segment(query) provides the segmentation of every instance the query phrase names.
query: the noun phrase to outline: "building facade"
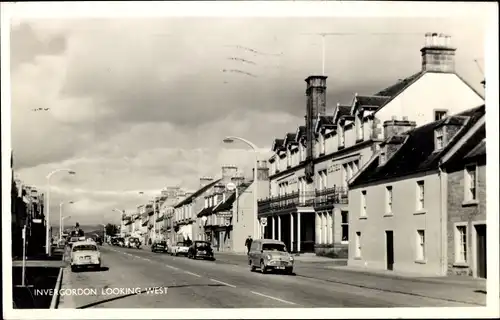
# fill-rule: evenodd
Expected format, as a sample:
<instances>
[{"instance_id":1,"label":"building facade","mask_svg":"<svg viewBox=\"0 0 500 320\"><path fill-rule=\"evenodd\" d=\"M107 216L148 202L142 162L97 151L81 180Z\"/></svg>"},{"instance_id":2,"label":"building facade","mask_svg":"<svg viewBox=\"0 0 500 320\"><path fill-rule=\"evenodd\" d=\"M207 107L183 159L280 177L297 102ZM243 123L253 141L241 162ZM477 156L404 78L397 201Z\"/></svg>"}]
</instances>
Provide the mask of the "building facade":
<instances>
[{"instance_id":1,"label":"building facade","mask_svg":"<svg viewBox=\"0 0 500 320\"><path fill-rule=\"evenodd\" d=\"M348 181L366 164L379 149L379 145L384 139L383 122L410 117L419 126L484 103L484 98L455 72L454 49L451 45L449 36L438 34L425 34L426 45L421 49L422 63L420 71L371 95L355 95L350 103L344 105L336 104L329 113L326 102L326 76L312 76L306 79L306 109L305 126L301 126L293 133L287 133L283 139L276 139L272 146L273 155L270 160L270 196L259 201L259 217L267 218L266 236L284 241L291 251L306 252L329 250L340 256L346 256L349 239Z\"/></svg>"},{"instance_id":2,"label":"building facade","mask_svg":"<svg viewBox=\"0 0 500 320\"><path fill-rule=\"evenodd\" d=\"M483 278L487 278L486 257L486 233L487 229L486 216L486 140L485 123L478 122L476 130L471 130L469 135L457 144L456 151L447 161L443 167L448 177L447 192L447 232L448 274L462 275Z\"/></svg>"},{"instance_id":3,"label":"building facade","mask_svg":"<svg viewBox=\"0 0 500 320\"><path fill-rule=\"evenodd\" d=\"M391 270L427 275L446 275L448 271L449 222L446 217L457 216L450 211L457 208L448 206L450 185L455 186L456 182L446 173L447 159L457 154L456 146L485 119L485 105L415 128L416 123L406 120L391 120L384 123L385 140L380 144L380 149L350 182L349 189L349 221L350 237L348 265L370 269Z\"/></svg>"}]
</instances>

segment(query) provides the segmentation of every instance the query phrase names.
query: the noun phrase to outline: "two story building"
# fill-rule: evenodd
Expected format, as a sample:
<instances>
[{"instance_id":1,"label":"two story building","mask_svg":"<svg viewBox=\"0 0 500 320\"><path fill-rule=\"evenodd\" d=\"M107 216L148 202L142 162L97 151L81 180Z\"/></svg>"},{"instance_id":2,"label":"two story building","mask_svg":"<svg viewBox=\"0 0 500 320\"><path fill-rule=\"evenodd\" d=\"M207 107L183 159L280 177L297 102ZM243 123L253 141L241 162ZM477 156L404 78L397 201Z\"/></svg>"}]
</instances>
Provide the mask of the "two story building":
<instances>
[{"instance_id":1,"label":"two story building","mask_svg":"<svg viewBox=\"0 0 500 320\"><path fill-rule=\"evenodd\" d=\"M477 187L477 176L472 171L477 170L476 162L467 162L467 154L481 148L480 143L484 137L485 109L484 105L415 128L417 123L406 120L393 120L384 122L385 139L379 150L349 182L349 228L350 237L348 265L357 267L392 270L425 275L445 275L453 268L469 268L464 265L469 261L467 242L470 236L466 229L476 223L479 231L485 223L484 204L479 205ZM477 230L477 243L482 241L482 234ZM456 246L456 250L449 252L448 246ZM465 185L460 179L466 179Z\"/></svg>"},{"instance_id":2,"label":"two story building","mask_svg":"<svg viewBox=\"0 0 500 320\"><path fill-rule=\"evenodd\" d=\"M355 94L351 102L347 104L338 104L328 111L326 103L326 76L311 76L306 79L306 109L305 126L299 126L295 132L285 134L284 139L275 139L272 147L273 155L270 159L270 197L259 202L259 217L268 219L266 236L284 241L293 252L320 252L325 246L340 256L346 256L349 239L348 181L369 161L379 148L379 144L384 140L383 123L394 118L400 119L404 116L410 118L419 126L467 109L472 106L484 103L483 96L462 79L455 71L455 49L451 45L451 37L440 34L425 34L426 45L421 49L422 62L420 71L373 94L364 95Z\"/></svg>"}]
</instances>

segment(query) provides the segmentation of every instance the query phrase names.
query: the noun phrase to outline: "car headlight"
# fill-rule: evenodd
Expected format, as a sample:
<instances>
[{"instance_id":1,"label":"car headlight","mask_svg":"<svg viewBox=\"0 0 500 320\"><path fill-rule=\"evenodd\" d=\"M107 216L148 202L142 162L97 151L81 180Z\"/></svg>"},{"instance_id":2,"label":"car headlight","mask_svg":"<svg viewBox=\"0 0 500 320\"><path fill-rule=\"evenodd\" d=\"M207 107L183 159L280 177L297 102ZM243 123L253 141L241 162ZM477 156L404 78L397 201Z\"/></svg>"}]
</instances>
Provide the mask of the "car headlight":
<instances>
[{"instance_id":1,"label":"car headlight","mask_svg":"<svg viewBox=\"0 0 500 320\"><path fill-rule=\"evenodd\" d=\"M291 256L289 257L290 261L294 261L294 260L293 256Z\"/></svg>"},{"instance_id":2,"label":"car headlight","mask_svg":"<svg viewBox=\"0 0 500 320\"><path fill-rule=\"evenodd\" d=\"M272 256L268 254L266 257L267 260L271 260L272 258Z\"/></svg>"}]
</instances>

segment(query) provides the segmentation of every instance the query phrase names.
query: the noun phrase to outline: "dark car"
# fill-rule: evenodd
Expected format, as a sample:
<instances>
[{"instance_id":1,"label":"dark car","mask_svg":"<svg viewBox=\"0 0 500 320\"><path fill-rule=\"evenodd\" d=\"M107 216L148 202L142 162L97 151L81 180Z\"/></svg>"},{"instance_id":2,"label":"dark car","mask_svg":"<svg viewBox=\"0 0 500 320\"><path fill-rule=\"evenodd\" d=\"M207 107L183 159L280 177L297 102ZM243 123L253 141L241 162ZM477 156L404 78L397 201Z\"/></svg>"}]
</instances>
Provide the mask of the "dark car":
<instances>
[{"instance_id":1,"label":"dark car","mask_svg":"<svg viewBox=\"0 0 500 320\"><path fill-rule=\"evenodd\" d=\"M167 245L166 241L155 241L151 246L151 251L154 252L166 252L167 250Z\"/></svg>"},{"instance_id":2,"label":"dark car","mask_svg":"<svg viewBox=\"0 0 500 320\"><path fill-rule=\"evenodd\" d=\"M214 253L210 243L206 241L194 241L190 247L189 246L187 257L191 259L195 259L199 258L211 260L215 260Z\"/></svg>"},{"instance_id":3,"label":"dark car","mask_svg":"<svg viewBox=\"0 0 500 320\"><path fill-rule=\"evenodd\" d=\"M111 244L115 246L123 246L124 244L124 238L120 237L116 237L111 239Z\"/></svg>"}]
</instances>

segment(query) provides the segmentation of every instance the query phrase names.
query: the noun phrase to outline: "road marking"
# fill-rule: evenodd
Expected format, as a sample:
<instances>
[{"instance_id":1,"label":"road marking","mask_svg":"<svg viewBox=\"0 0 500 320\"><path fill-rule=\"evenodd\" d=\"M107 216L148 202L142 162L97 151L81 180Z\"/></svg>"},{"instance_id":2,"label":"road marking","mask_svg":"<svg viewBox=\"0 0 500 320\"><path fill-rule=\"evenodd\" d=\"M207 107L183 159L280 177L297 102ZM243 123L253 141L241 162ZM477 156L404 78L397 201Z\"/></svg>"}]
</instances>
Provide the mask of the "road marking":
<instances>
[{"instance_id":1,"label":"road marking","mask_svg":"<svg viewBox=\"0 0 500 320\"><path fill-rule=\"evenodd\" d=\"M211 281L219 283L224 285L227 286L234 288L236 288L236 286L230 284L214 279L210 279Z\"/></svg>"},{"instance_id":2,"label":"road marking","mask_svg":"<svg viewBox=\"0 0 500 320\"><path fill-rule=\"evenodd\" d=\"M274 297L270 296L257 292L251 291L251 293L271 299L285 303L293 305L295 305L295 303L288 301L284 300Z\"/></svg>"},{"instance_id":3,"label":"road marking","mask_svg":"<svg viewBox=\"0 0 500 320\"><path fill-rule=\"evenodd\" d=\"M169 265L165 265L165 266L174 270L178 270L180 269Z\"/></svg>"},{"instance_id":4,"label":"road marking","mask_svg":"<svg viewBox=\"0 0 500 320\"><path fill-rule=\"evenodd\" d=\"M192 275L198 277L202 277L199 275L188 271L184 271L184 273Z\"/></svg>"}]
</instances>

